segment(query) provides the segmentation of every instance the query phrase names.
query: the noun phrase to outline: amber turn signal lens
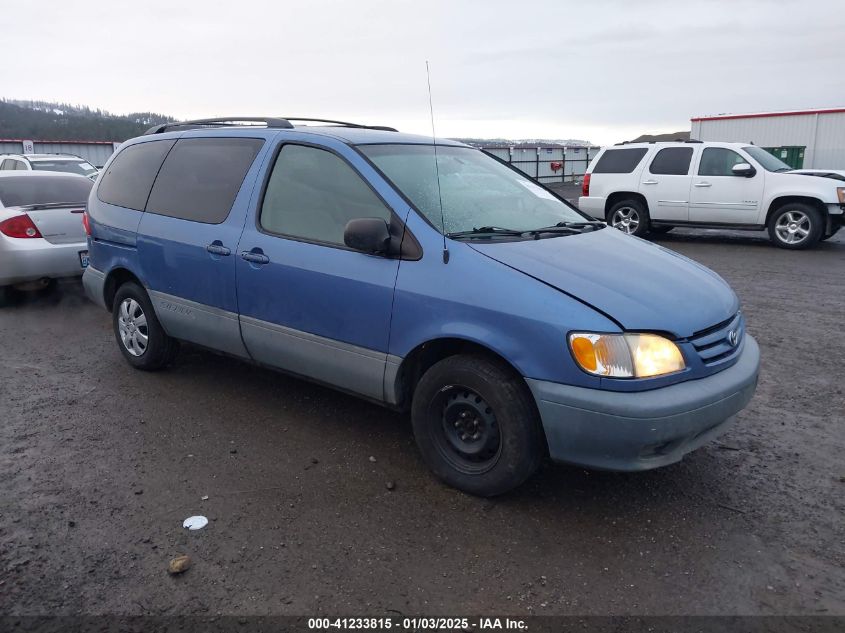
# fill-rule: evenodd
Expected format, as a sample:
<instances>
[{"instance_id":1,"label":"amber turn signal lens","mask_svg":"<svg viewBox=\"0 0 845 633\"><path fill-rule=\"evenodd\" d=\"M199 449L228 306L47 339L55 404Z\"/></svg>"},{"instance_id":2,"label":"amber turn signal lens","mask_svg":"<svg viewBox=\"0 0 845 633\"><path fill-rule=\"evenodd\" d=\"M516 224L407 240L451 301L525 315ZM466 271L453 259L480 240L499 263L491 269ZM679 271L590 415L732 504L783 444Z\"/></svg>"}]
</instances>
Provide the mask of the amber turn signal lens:
<instances>
[{"instance_id":1,"label":"amber turn signal lens","mask_svg":"<svg viewBox=\"0 0 845 633\"><path fill-rule=\"evenodd\" d=\"M594 347L592 341L585 337L580 336L572 338L571 343L573 354L576 360L581 367L588 371L593 372L597 371L597 361Z\"/></svg>"}]
</instances>

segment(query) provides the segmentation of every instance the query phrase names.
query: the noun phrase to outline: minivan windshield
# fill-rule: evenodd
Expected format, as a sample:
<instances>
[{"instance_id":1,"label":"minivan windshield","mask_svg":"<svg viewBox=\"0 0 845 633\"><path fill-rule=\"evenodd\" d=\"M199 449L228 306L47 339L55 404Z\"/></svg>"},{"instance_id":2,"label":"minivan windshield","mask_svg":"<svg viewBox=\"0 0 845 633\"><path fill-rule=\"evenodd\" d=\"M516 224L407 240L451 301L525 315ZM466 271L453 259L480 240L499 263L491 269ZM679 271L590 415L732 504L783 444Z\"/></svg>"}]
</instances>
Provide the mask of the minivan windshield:
<instances>
[{"instance_id":1,"label":"minivan windshield","mask_svg":"<svg viewBox=\"0 0 845 633\"><path fill-rule=\"evenodd\" d=\"M458 234L485 234L488 238L516 236L542 228L589 224L584 216L530 179L511 169L479 150L473 148L437 145L437 170L435 166L435 149L432 145L390 144L386 145L362 145L358 148L373 162L434 226L453 237L466 237Z\"/></svg>"},{"instance_id":2,"label":"minivan windshield","mask_svg":"<svg viewBox=\"0 0 845 633\"><path fill-rule=\"evenodd\" d=\"M791 167L762 148L755 146L748 146L741 148L746 152L762 166L766 170L770 172L779 172L792 171Z\"/></svg>"}]
</instances>

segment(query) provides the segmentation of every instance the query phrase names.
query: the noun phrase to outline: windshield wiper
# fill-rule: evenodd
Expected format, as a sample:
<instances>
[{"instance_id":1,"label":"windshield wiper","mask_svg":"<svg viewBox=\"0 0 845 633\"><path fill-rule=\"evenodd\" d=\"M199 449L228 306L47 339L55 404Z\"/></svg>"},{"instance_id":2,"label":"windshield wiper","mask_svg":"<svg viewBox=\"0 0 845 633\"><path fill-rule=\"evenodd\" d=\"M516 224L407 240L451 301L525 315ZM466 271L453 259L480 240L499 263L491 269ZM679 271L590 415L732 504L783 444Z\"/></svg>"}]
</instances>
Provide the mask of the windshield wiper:
<instances>
[{"instance_id":1,"label":"windshield wiper","mask_svg":"<svg viewBox=\"0 0 845 633\"><path fill-rule=\"evenodd\" d=\"M553 226L545 227L526 231L522 234L531 235L537 240L541 234L577 234L588 228L594 231L604 227L605 223L598 221L587 221L583 222L560 222Z\"/></svg>"},{"instance_id":2,"label":"windshield wiper","mask_svg":"<svg viewBox=\"0 0 845 633\"><path fill-rule=\"evenodd\" d=\"M489 236L493 235L510 236L521 236L526 232L517 230L493 226L485 226L467 230L448 233L446 235L451 238Z\"/></svg>"}]
</instances>

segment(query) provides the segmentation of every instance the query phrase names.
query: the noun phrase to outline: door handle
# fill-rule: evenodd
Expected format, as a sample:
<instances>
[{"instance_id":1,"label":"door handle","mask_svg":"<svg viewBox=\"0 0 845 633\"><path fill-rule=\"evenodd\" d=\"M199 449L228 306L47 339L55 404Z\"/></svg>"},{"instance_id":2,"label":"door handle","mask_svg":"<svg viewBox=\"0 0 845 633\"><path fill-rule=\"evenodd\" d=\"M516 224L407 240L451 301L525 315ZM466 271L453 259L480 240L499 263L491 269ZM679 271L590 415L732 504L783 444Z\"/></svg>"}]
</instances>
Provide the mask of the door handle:
<instances>
[{"instance_id":1,"label":"door handle","mask_svg":"<svg viewBox=\"0 0 845 633\"><path fill-rule=\"evenodd\" d=\"M642 181L642 184L647 185L653 185L658 184L658 181L654 180L645 180L647 181Z\"/></svg>"},{"instance_id":2,"label":"door handle","mask_svg":"<svg viewBox=\"0 0 845 633\"><path fill-rule=\"evenodd\" d=\"M699 187L710 187L712 186L711 183L707 182L700 182L698 183L694 183L694 185L692 186Z\"/></svg>"},{"instance_id":3,"label":"door handle","mask_svg":"<svg viewBox=\"0 0 845 633\"><path fill-rule=\"evenodd\" d=\"M259 252L247 251L243 251L239 254L244 260L251 263L260 264L266 264L270 261L269 257Z\"/></svg>"},{"instance_id":4,"label":"door handle","mask_svg":"<svg viewBox=\"0 0 845 633\"><path fill-rule=\"evenodd\" d=\"M216 255L223 256L227 256L231 254L231 250L218 242L214 242L206 246L206 250L210 253Z\"/></svg>"}]
</instances>

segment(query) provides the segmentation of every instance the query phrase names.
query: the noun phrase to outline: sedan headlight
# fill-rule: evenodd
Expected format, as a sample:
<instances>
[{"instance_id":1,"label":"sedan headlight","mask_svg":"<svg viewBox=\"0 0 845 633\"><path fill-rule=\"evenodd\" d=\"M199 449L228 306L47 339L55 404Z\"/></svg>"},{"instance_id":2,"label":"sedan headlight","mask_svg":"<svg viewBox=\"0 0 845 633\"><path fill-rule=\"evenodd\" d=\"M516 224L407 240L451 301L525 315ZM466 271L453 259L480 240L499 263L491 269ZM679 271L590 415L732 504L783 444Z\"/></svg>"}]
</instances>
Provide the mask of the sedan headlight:
<instances>
[{"instance_id":1,"label":"sedan headlight","mask_svg":"<svg viewBox=\"0 0 845 633\"><path fill-rule=\"evenodd\" d=\"M845 187L839 187L836 189L838 198L840 205L845 205Z\"/></svg>"},{"instance_id":2,"label":"sedan headlight","mask_svg":"<svg viewBox=\"0 0 845 633\"><path fill-rule=\"evenodd\" d=\"M573 356L579 366L589 373L600 376L620 378L641 378L661 375L683 370L685 366L683 356L675 343L661 336L653 334L618 334L570 333L569 338L570 348Z\"/></svg>"}]
</instances>

